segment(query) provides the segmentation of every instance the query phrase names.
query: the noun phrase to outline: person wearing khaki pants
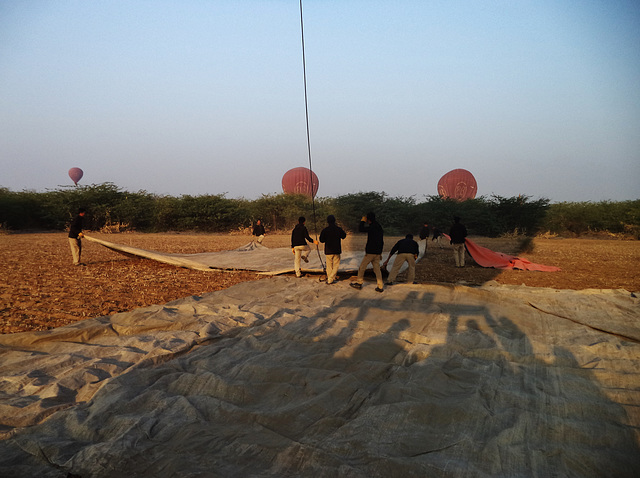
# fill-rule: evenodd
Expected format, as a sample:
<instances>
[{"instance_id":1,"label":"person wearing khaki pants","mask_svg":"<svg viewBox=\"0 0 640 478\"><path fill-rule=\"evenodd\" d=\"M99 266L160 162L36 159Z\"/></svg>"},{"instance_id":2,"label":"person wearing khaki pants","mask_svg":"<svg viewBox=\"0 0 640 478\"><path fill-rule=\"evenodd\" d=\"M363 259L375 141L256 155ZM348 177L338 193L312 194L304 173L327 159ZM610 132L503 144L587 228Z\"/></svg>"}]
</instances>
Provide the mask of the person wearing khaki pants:
<instances>
[{"instance_id":1,"label":"person wearing khaki pants","mask_svg":"<svg viewBox=\"0 0 640 478\"><path fill-rule=\"evenodd\" d=\"M395 280L402 266L406 261L408 265L407 278L407 283L413 283L415 278L415 261L417 260L419 253L419 245L413 238L413 234L407 234L405 238L397 242L393 247L389 253L389 255L383 265L385 269L392 255L397 252L397 255L387 281L386 284L391 285Z\"/></svg>"},{"instance_id":2,"label":"person wearing khaki pants","mask_svg":"<svg viewBox=\"0 0 640 478\"><path fill-rule=\"evenodd\" d=\"M449 234L450 238L450 243L453 247L455 266L461 268L465 266L465 243L467 235L466 227L460 222L460 217L455 216L454 219L454 224L451 226Z\"/></svg>"},{"instance_id":3,"label":"person wearing khaki pants","mask_svg":"<svg viewBox=\"0 0 640 478\"><path fill-rule=\"evenodd\" d=\"M81 257L82 247L81 240L84 236L81 232L83 228L83 221L86 211L84 208L80 208L77 215L70 225L68 237L73 260L73 264L77 266L84 265L81 261Z\"/></svg>"},{"instance_id":4,"label":"person wearing khaki pants","mask_svg":"<svg viewBox=\"0 0 640 478\"><path fill-rule=\"evenodd\" d=\"M306 219L301 216L298 223L292 231L291 240L292 253L294 254L294 270L297 278L304 276L301 271L301 259L308 263L308 256L310 249L306 242L312 243L317 245L318 241L313 240L309 235L305 225Z\"/></svg>"},{"instance_id":5,"label":"person wearing khaki pants","mask_svg":"<svg viewBox=\"0 0 640 478\"><path fill-rule=\"evenodd\" d=\"M327 220L328 226L322 230L319 239L320 242L325 244L326 269L327 279L326 284L332 284L336 279L336 277L340 263L340 256L342 251L341 246L341 240L346 238L346 233L343 229L336 225L336 218L332 215L328 215Z\"/></svg>"},{"instance_id":6,"label":"person wearing khaki pants","mask_svg":"<svg viewBox=\"0 0 640 478\"><path fill-rule=\"evenodd\" d=\"M368 235L365 247L365 255L360 265L356 282L350 283L350 286L357 289L361 289L364 281L364 274L368 264L371 264L376 277L377 283L376 292L383 292L384 288L380 266L380 262L384 243L384 232L381 226L376 220L375 213L369 212L366 216L362 217L359 227L359 232L367 232Z\"/></svg>"}]
</instances>

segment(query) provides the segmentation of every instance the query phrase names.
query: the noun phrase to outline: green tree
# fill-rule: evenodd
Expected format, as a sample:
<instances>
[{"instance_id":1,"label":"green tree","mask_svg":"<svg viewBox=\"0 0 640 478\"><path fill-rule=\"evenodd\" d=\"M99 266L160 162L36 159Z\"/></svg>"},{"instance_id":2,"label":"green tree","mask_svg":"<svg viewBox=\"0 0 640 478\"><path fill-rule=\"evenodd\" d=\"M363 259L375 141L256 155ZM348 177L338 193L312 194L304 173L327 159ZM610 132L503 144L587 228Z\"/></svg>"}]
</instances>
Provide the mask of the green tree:
<instances>
[{"instance_id":1,"label":"green tree","mask_svg":"<svg viewBox=\"0 0 640 478\"><path fill-rule=\"evenodd\" d=\"M504 233L516 233L526 235L535 235L539 230L543 223L549 207L549 200L544 198L532 201L530 197L522 195L517 197L505 198L497 195L493 195L489 205L494 214L498 225L498 229Z\"/></svg>"}]
</instances>

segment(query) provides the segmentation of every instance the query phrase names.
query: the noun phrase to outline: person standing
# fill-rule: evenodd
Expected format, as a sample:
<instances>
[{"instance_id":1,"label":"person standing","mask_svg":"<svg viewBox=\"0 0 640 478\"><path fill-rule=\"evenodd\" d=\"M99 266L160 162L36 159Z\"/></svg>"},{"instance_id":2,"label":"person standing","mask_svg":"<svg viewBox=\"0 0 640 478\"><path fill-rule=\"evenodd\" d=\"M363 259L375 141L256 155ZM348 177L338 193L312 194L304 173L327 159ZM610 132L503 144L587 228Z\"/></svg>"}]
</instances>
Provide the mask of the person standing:
<instances>
[{"instance_id":1,"label":"person standing","mask_svg":"<svg viewBox=\"0 0 640 478\"><path fill-rule=\"evenodd\" d=\"M85 264L81 262L81 257L82 245L81 240L84 236L82 233L83 225L83 221L86 211L84 208L79 208L78 213L71 223L70 225L68 237L74 266L84 266Z\"/></svg>"},{"instance_id":2,"label":"person standing","mask_svg":"<svg viewBox=\"0 0 640 478\"><path fill-rule=\"evenodd\" d=\"M341 240L346 238L346 232L336 224L336 218L332 215L328 215L327 220L328 226L321 231L319 239L320 242L325 244L326 267L327 277L327 284L331 284L335 282L340 262L340 256L342 251L341 246Z\"/></svg>"},{"instance_id":3,"label":"person standing","mask_svg":"<svg viewBox=\"0 0 640 478\"><path fill-rule=\"evenodd\" d=\"M318 244L318 241L312 239L309 235L305 225L306 219L301 216L298 221L298 223L293 230L291 237L291 245L294 256L294 270L297 278L303 277L300 260L302 259L304 262L308 262L308 255L310 251L307 241L310 243Z\"/></svg>"},{"instance_id":4,"label":"person standing","mask_svg":"<svg viewBox=\"0 0 640 478\"><path fill-rule=\"evenodd\" d=\"M258 219L255 225L254 224L252 235L256 237L256 241L258 244L262 244L262 242L265 236L265 229L263 225L262 224L260 219Z\"/></svg>"},{"instance_id":5,"label":"person standing","mask_svg":"<svg viewBox=\"0 0 640 478\"><path fill-rule=\"evenodd\" d=\"M437 227L433 227L432 232L433 236L432 237L432 242L435 240L438 245L441 250L442 248L442 244L441 240L444 235L443 234L441 230Z\"/></svg>"},{"instance_id":6,"label":"person standing","mask_svg":"<svg viewBox=\"0 0 640 478\"><path fill-rule=\"evenodd\" d=\"M425 255L426 253L427 247L430 234L431 230L431 227L429 226L427 221L425 221L419 233L420 240L425 240Z\"/></svg>"},{"instance_id":7,"label":"person standing","mask_svg":"<svg viewBox=\"0 0 640 478\"><path fill-rule=\"evenodd\" d=\"M365 248L365 255L360 265L356 282L350 283L350 286L360 290L364 281L364 274L367 266L371 263L377 282L377 286L375 290L382 293L384 289L380 264L384 243L383 237L384 233L383 229L376 219L375 213L369 212L367 215L362 217L359 227L359 232L367 232L368 236Z\"/></svg>"},{"instance_id":8,"label":"person standing","mask_svg":"<svg viewBox=\"0 0 640 478\"><path fill-rule=\"evenodd\" d=\"M397 256L395 260L387 281L386 284L391 285L395 280L402 266L405 262L408 264L407 279L407 283L414 283L415 275L415 264L419 254L419 245L413 238L413 234L407 234L405 238L398 241L393 247L389 253L389 256L383 264L385 268L393 254L397 252Z\"/></svg>"},{"instance_id":9,"label":"person standing","mask_svg":"<svg viewBox=\"0 0 640 478\"><path fill-rule=\"evenodd\" d=\"M453 246L454 256L456 267L465 267L465 240L467 236L467 231L465 226L460 221L460 217L456 216L454 219L454 224L451 226L449 234L450 238L450 242Z\"/></svg>"}]
</instances>

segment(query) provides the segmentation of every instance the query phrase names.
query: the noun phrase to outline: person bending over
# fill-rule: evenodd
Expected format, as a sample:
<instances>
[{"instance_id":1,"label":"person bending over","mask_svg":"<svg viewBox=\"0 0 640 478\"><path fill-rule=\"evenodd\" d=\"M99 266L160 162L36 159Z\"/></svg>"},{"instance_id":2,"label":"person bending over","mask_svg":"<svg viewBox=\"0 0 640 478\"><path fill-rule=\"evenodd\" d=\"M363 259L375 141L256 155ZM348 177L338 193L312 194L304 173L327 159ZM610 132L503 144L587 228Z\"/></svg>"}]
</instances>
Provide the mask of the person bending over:
<instances>
[{"instance_id":1,"label":"person bending over","mask_svg":"<svg viewBox=\"0 0 640 478\"><path fill-rule=\"evenodd\" d=\"M393 247L389 253L389 256L383 264L385 268L393 254L397 252L397 256L395 260L387 281L386 285L392 285L396 278L402 266L405 262L408 264L407 279L407 283L414 283L415 275L415 264L419 254L419 245L413 238L413 234L407 234L405 238L397 242Z\"/></svg>"}]
</instances>

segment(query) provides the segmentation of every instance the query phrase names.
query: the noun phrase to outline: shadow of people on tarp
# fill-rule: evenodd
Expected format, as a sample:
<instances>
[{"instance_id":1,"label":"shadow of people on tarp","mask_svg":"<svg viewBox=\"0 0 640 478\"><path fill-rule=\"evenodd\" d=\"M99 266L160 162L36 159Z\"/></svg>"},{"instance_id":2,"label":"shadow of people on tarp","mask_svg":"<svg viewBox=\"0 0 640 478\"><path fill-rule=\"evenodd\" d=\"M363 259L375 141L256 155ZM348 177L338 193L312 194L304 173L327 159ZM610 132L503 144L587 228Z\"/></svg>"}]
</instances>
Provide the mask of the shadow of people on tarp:
<instances>
[{"instance_id":1,"label":"shadow of people on tarp","mask_svg":"<svg viewBox=\"0 0 640 478\"><path fill-rule=\"evenodd\" d=\"M401 364L406 353L405 347L403 345L404 340L399 337L402 332L410 327L410 322L406 319L402 319L392 324L384 333L375 336L367 340L358 346L349 359L355 362L360 362L369 360L382 361L391 364Z\"/></svg>"},{"instance_id":2,"label":"shadow of people on tarp","mask_svg":"<svg viewBox=\"0 0 640 478\"><path fill-rule=\"evenodd\" d=\"M623 407L607 398L594 375L580 368L568 348L554 347L549 361L535 350L527 334L508 317L494 318L487 306L476 303L437 302L434 295L409 288L401 299L377 296L364 301L356 293L332 305L331 320L327 321L329 310L285 324L282 332L291 339L281 360L288 365L279 385L272 381L259 388L266 398L275 393L278 400L269 402L270 413L260 418L261 425L292 441L277 455L283 467L276 470L306 476L339 469L338 463L347 463L350 470L372 476L640 476L639 449ZM424 319L435 325L446 319L444 343L436 341Z\"/></svg>"},{"instance_id":3,"label":"shadow of people on tarp","mask_svg":"<svg viewBox=\"0 0 640 478\"><path fill-rule=\"evenodd\" d=\"M592 372L582 369L569 349L529 338L516 318L494 317L482 297L445 288L409 287L380 295L341 287L326 293L313 291L293 279L277 296L229 310L243 326L180 357L152 367L136 367L99 390L90 403L70 410L0 443L0 457L18 468L26 462L50 466L36 454L46 448L46 459L82 476L187 476L351 476L388 477L640 476L639 449L623 407L607 398ZM241 311L259 320L243 322Z\"/></svg>"},{"instance_id":4,"label":"shadow of people on tarp","mask_svg":"<svg viewBox=\"0 0 640 478\"><path fill-rule=\"evenodd\" d=\"M433 303L432 295L425 300L424 308L434 305L448 316L446 344L433 346L426 357L422 357L409 320L401 318L383 332L364 341L349 353L337 353L333 367L352 377L349 383L360 383L353 396L360 394L360 401L330 435L333 439L323 448L348 460L353 459L353 447L377 466L361 466L360 470L375 471L374 476L397 476L422 472L437 476L640 476L640 451L624 408L607 397L595 376L580 367L569 349L557 346L552 349L550 360L535 350L526 333L508 317L494 318L486 307L475 305ZM395 306L382 299L379 304L369 304L364 316L374 309L392 311ZM344 335L345 347L360 332Z\"/></svg>"},{"instance_id":5,"label":"shadow of people on tarp","mask_svg":"<svg viewBox=\"0 0 640 478\"><path fill-rule=\"evenodd\" d=\"M606 396L601 385L590 370L581 367L572 352L565 347L553 346L551 359L547 361L539 358L526 334L509 318L501 317L496 321L488 314L485 319L495 333L496 340L506 362L497 388L498 392L493 395L490 407L495 416L501 412L517 410L516 414L508 412L509 420L498 428L487 448L501 454L505 448L521 451L511 458L519 461L517 468L523 470L529 468L539 476L640 476L640 450L631 427L627 425L628 417L623 407Z\"/></svg>"}]
</instances>

